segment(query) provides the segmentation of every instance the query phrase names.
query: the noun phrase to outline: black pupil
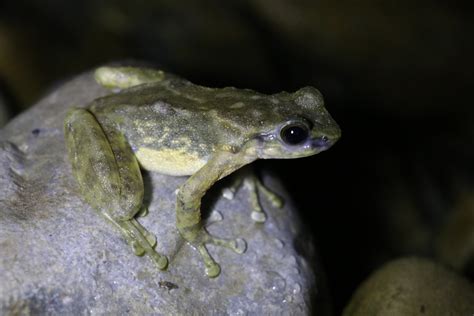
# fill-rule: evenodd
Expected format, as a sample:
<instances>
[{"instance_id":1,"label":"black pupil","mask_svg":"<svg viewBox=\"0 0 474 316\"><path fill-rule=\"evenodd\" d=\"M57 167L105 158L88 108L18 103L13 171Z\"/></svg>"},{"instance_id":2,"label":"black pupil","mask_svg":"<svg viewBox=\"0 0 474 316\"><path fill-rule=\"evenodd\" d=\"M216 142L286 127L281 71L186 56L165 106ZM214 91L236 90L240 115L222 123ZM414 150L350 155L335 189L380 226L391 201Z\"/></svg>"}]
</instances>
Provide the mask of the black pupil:
<instances>
[{"instance_id":1,"label":"black pupil","mask_svg":"<svg viewBox=\"0 0 474 316\"><path fill-rule=\"evenodd\" d=\"M287 143L291 145L295 145L300 143L307 139L308 135L308 131L305 127L297 125L291 125L284 128L281 133L281 136L284 142Z\"/></svg>"}]
</instances>

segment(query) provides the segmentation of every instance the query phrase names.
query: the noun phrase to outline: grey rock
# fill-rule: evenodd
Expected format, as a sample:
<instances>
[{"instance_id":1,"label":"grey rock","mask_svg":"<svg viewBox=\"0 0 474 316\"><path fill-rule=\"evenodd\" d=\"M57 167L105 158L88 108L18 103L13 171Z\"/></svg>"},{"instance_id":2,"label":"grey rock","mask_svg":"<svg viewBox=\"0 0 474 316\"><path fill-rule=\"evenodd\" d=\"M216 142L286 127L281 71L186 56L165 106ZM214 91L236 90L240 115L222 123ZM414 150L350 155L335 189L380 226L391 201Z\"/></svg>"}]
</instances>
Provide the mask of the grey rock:
<instances>
[{"instance_id":1,"label":"grey rock","mask_svg":"<svg viewBox=\"0 0 474 316\"><path fill-rule=\"evenodd\" d=\"M221 198L222 188L217 188L205 197L209 219L221 213L223 220L212 224L208 219L208 230L220 236L245 238L249 246L245 254L239 255L222 248L209 247L212 254L222 267L222 274L215 279L207 278L198 254L183 242L175 228L175 191L186 178L151 174L145 174L146 200L150 214L138 220L158 237L158 251L168 256L171 262L167 271L159 271L149 258L135 256L116 228L102 218L80 198L67 161L62 128L64 116L68 107L85 105L93 99L109 92L96 84L89 72L65 84L44 98L28 111L13 119L0 133L0 276L0 314L94 315L107 313L116 315L129 314L145 315L196 314L242 315L251 314L280 314L297 315L326 310L325 293L311 240L302 230L293 205L284 192L280 183L267 174L263 181L287 200L283 209L276 209L263 201L269 219L263 224L254 223L250 217L249 194L244 188L238 190L233 200Z\"/></svg>"},{"instance_id":2,"label":"grey rock","mask_svg":"<svg viewBox=\"0 0 474 316\"><path fill-rule=\"evenodd\" d=\"M397 259L387 263L375 272L359 286L343 313L343 316L370 316L374 315L382 316L433 315L472 315L474 311L474 288L468 280L438 263L427 259L414 257Z\"/></svg>"}]
</instances>

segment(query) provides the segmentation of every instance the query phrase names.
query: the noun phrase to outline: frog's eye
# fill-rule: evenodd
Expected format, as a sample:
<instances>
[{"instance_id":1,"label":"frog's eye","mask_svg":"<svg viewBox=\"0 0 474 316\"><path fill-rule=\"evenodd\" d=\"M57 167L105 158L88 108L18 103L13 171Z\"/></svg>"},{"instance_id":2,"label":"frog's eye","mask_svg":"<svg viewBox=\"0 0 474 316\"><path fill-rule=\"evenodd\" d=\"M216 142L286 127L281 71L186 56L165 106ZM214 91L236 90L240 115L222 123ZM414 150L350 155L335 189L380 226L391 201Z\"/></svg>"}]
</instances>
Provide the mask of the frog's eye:
<instances>
[{"instance_id":1,"label":"frog's eye","mask_svg":"<svg viewBox=\"0 0 474 316\"><path fill-rule=\"evenodd\" d=\"M293 122L286 125L281 129L280 134L281 139L287 144L292 145L297 145L301 143L307 139L309 135L309 129L305 124Z\"/></svg>"}]
</instances>

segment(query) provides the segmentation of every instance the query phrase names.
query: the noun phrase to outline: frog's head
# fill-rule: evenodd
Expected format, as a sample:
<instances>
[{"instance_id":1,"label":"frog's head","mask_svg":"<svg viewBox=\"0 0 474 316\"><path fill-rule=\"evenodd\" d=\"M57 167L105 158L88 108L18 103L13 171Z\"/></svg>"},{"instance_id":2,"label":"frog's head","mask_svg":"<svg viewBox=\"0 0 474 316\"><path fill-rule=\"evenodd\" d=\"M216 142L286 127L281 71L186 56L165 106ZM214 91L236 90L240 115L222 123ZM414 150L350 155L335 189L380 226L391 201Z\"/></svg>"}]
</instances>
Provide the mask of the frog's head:
<instances>
[{"instance_id":1,"label":"frog's head","mask_svg":"<svg viewBox=\"0 0 474 316\"><path fill-rule=\"evenodd\" d=\"M340 138L341 132L339 126L332 118L325 108L323 98L320 92L316 89L312 87L305 87L291 94L285 93L281 93L274 96L280 101L274 107L274 111L272 117L271 122L267 122L269 128L264 132L257 136L258 143L257 148L257 154L259 158L297 158L313 155L328 149Z\"/></svg>"}]
</instances>

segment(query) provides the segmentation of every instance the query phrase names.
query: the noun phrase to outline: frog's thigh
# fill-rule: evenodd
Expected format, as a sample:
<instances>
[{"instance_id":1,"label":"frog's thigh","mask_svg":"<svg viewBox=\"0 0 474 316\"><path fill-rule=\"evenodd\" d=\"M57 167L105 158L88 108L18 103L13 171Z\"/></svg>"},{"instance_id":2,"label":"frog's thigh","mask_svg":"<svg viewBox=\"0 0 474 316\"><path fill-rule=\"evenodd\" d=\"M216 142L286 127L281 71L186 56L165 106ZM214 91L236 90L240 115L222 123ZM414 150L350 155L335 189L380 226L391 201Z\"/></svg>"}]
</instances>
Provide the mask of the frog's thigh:
<instances>
[{"instance_id":1,"label":"frog's thigh","mask_svg":"<svg viewBox=\"0 0 474 316\"><path fill-rule=\"evenodd\" d=\"M134 219L135 214L141 209L144 190L140 170L137 161L125 140L124 136L109 129L106 136L102 127L91 113L84 109L72 109L68 114L65 120L65 131L66 145L72 166L73 173L78 182L82 195L87 202L117 226L134 249L137 255L148 253L161 270L167 266L167 258L155 252L153 248L156 243L156 238Z\"/></svg>"},{"instance_id":2,"label":"frog's thigh","mask_svg":"<svg viewBox=\"0 0 474 316\"><path fill-rule=\"evenodd\" d=\"M108 131L108 138L105 134L101 126L90 112L84 109L72 109L65 120L65 134L67 147L72 166L73 173L79 184L83 196L87 202L96 208L106 213L114 220L129 220L141 209L144 191L140 170L133 153L126 143L124 137L116 132Z\"/></svg>"}]
</instances>

